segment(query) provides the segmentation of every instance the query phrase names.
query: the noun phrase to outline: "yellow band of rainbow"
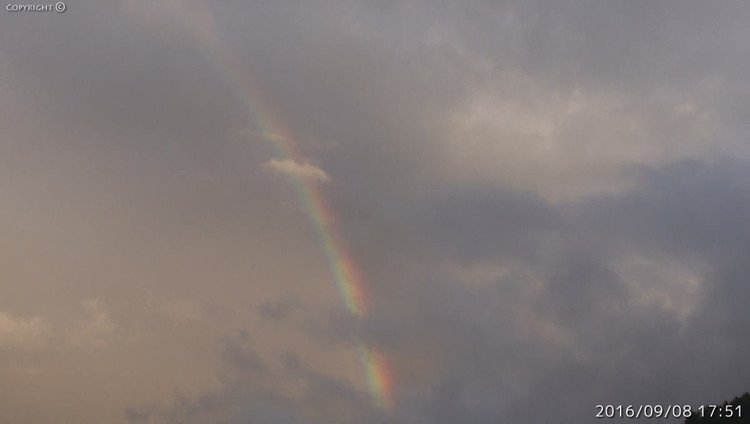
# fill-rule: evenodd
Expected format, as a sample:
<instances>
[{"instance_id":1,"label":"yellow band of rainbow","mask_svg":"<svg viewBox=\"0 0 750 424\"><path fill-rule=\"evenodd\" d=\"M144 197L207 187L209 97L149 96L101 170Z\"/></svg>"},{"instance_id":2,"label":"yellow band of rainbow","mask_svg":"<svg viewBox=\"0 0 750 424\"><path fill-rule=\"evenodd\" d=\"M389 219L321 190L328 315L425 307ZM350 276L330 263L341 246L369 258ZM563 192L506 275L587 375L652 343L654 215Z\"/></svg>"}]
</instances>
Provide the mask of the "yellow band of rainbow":
<instances>
[{"instance_id":1,"label":"yellow band of rainbow","mask_svg":"<svg viewBox=\"0 0 750 424\"><path fill-rule=\"evenodd\" d=\"M170 6L184 22L206 53L217 65L233 88L256 128L260 130L266 139L272 142L278 155L283 159L290 159L298 163L306 163L292 132L261 94L247 68L239 65L230 51L218 37L213 16L208 10L197 11L180 0L171 0ZM300 177L293 180L297 193L311 222L319 243L324 252L338 291L348 311L357 317L364 317L368 311L368 301L365 281L356 261L338 233L335 215L318 182ZM383 353L358 340L357 351L363 366L370 394L377 405L387 410L393 409L392 388L393 381L387 358Z\"/></svg>"}]
</instances>

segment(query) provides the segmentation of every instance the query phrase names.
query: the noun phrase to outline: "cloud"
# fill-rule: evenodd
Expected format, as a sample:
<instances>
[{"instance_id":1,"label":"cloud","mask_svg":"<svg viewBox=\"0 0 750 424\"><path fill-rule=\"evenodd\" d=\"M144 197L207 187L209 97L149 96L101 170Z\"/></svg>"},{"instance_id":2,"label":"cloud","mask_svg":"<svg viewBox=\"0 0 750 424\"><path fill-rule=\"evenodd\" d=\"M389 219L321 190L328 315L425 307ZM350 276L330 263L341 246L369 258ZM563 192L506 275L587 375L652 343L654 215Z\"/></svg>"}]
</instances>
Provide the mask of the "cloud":
<instances>
[{"instance_id":1,"label":"cloud","mask_svg":"<svg viewBox=\"0 0 750 424\"><path fill-rule=\"evenodd\" d=\"M69 345L75 348L96 348L105 346L110 342L117 329L117 325L111 320L105 304L99 299L85 299L81 301L81 305L85 313L86 317L73 325L67 331L66 338Z\"/></svg>"},{"instance_id":2,"label":"cloud","mask_svg":"<svg viewBox=\"0 0 750 424\"><path fill-rule=\"evenodd\" d=\"M700 158L708 160L721 156L709 141L719 135L718 117L713 105L701 104L701 110L690 109L679 111L686 102L711 95L712 87L700 83L687 100L682 87L663 87L659 95L635 95L627 92L605 93L584 87L573 91L547 87L547 82L511 74L470 95L466 102L453 116L452 134L444 140L449 171L455 173L455 178L481 184L490 181L502 181L505 185L540 194L551 200L564 200L604 192L622 192L633 188L636 182L633 174L626 171L633 166L654 166L678 163L687 159Z\"/></svg>"},{"instance_id":3,"label":"cloud","mask_svg":"<svg viewBox=\"0 0 750 424\"><path fill-rule=\"evenodd\" d=\"M293 297L288 297L275 301L269 301L261 303L257 308L259 315L266 319L275 321L280 320L284 320L290 317L297 310L304 307L299 300Z\"/></svg>"},{"instance_id":4,"label":"cloud","mask_svg":"<svg viewBox=\"0 0 750 424\"><path fill-rule=\"evenodd\" d=\"M84 312L85 318L70 321L62 320L52 321L49 317L37 316L30 318L18 318L4 312L0 312L0 347L25 348L33 348L40 352L51 352L63 349L94 348L102 347L113 341L118 327L111 319L104 303L99 299L84 299L79 303Z\"/></svg>"},{"instance_id":5,"label":"cloud","mask_svg":"<svg viewBox=\"0 0 750 424\"><path fill-rule=\"evenodd\" d=\"M291 159L272 159L265 163L264 166L273 171L289 177L309 180L311 181L325 183L331 180L327 173L324 170L309 163L301 162L303 163L297 162Z\"/></svg>"},{"instance_id":6,"label":"cloud","mask_svg":"<svg viewBox=\"0 0 750 424\"><path fill-rule=\"evenodd\" d=\"M160 422L169 423L196 423L217 421L231 423L252 422L274 424L278 423L299 424L315 422L340 423L360 422L366 424L382 424L388 422L383 414L371 406L365 393L348 383L319 372L302 361L296 355L288 353L279 356L272 361L263 360L253 347L249 334L243 330L235 336L222 340L224 364L227 368L227 374L221 386L213 390L193 396L182 394L175 395L169 407L132 406L125 411L125 418L132 423Z\"/></svg>"},{"instance_id":7,"label":"cloud","mask_svg":"<svg viewBox=\"0 0 750 424\"><path fill-rule=\"evenodd\" d=\"M0 27L0 92L1 270L0 356L0 422L116 422L124 416L134 422L382 423L593 422L592 405L600 401L638 403L720 401L747 390L749 233L748 47L750 8L736 3L544 1L394 2L338 1L292 2L219 0L197 6L198 14L174 12L168 3L134 1L129 5L82 0L76 13L58 16L9 16ZM344 309L325 256L305 217L287 205L296 198L246 165L274 157L277 135L261 131L259 109L296 135L301 154L315 162L276 158L259 167L265 171L329 185L325 189L340 241L368 284L369 315L355 320ZM390 415L373 407L355 347L359 339L380 347L393 366L395 405ZM206 21L216 21L218 46L208 42Z\"/></svg>"},{"instance_id":8,"label":"cloud","mask_svg":"<svg viewBox=\"0 0 750 424\"><path fill-rule=\"evenodd\" d=\"M39 316L28 318L21 318L15 317L5 312L0 311L0 348L25 348L38 346L46 341L49 336L48 322Z\"/></svg>"}]
</instances>

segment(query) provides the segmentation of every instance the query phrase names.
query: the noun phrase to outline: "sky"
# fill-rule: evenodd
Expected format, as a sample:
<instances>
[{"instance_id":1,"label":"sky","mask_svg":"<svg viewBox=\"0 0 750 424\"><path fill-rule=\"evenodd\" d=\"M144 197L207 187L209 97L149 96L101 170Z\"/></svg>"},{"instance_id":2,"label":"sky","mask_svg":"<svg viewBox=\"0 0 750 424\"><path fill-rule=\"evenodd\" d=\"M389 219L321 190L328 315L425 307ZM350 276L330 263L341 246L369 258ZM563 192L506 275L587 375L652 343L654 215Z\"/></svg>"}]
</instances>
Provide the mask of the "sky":
<instances>
[{"instance_id":1,"label":"sky","mask_svg":"<svg viewBox=\"0 0 750 424\"><path fill-rule=\"evenodd\" d=\"M750 5L741 1L432 1L126 0L115 2L68 0L65 12L1 12L0 26L0 423L372 423L595 423L596 405L695 405L728 400L749 390L750 255Z\"/></svg>"}]
</instances>

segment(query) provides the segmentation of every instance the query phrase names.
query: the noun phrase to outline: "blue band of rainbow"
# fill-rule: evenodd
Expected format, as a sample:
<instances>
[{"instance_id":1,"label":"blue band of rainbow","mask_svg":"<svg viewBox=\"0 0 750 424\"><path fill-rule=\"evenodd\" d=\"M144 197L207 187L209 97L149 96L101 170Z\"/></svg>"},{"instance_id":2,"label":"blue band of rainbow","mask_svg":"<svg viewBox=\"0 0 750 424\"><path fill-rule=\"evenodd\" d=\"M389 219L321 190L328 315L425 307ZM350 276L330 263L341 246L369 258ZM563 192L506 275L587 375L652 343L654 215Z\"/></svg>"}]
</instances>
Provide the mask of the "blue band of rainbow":
<instances>
[{"instance_id":1,"label":"blue band of rainbow","mask_svg":"<svg viewBox=\"0 0 750 424\"><path fill-rule=\"evenodd\" d=\"M209 11L193 9L180 0L171 0L170 5L191 31L203 49L215 62L228 81L233 87L253 123L274 146L278 155L283 159L289 159L301 164L306 162L292 133L261 94L247 68L239 65L230 51L218 37L213 16ZM318 241L324 252L338 291L348 311L360 319L368 313L368 302L365 280L356 261L338 233L334 213L318 182L298 176L293 180L295 188L314 229ZM376 404L387 410L393 409L392 389L393 381L386 355L360 340L357 344L357 352L364 368L369 392Z\"/></svg>"}]
</instances>

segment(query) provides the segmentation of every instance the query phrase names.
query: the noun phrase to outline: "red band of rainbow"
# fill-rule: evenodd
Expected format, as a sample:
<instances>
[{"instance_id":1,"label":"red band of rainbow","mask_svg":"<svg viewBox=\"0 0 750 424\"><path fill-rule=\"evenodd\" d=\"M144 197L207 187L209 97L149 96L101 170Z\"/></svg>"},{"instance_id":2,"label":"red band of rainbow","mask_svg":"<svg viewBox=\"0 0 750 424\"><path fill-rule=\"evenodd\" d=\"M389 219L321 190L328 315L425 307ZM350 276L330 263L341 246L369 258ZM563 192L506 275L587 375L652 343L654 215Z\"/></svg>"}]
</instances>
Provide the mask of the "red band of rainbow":
<instances>
[{"instance_id":1,"label":"red band of rainbow","mask_svg":"<svg viewBox=\"0 0 750 424\"><path fill-rule=\"evenodd\" d=\"M171 0L170 5L187 26L205 51L217 64L221 71L234 88L254 125L263 132L264 138L272 142L279 156L284 159L290 159L298 163L306 163L292 132L283 122L261 94L247 68L239 65L230 51L218 37L213 16L209 11L190 8L184 1ZM365 280L356 261L338 233L335 215L318 182L300 177L294 179L293 183L327 259L328 265L336 284L337 289L348 311L357 317L364 317L368 311L368 301ZM392 378L386 355L360 340L357 344L357 350L364 369L370 394L377 405L387 410L393 409L392 388Z\"/></svg>"}]
</instances>

